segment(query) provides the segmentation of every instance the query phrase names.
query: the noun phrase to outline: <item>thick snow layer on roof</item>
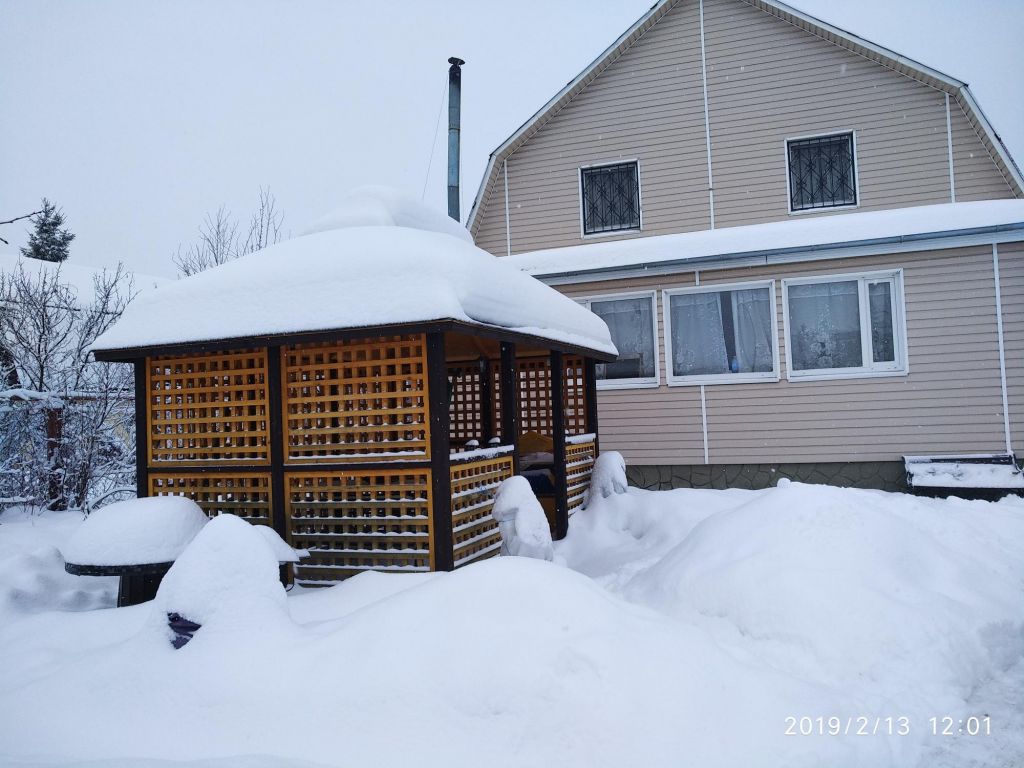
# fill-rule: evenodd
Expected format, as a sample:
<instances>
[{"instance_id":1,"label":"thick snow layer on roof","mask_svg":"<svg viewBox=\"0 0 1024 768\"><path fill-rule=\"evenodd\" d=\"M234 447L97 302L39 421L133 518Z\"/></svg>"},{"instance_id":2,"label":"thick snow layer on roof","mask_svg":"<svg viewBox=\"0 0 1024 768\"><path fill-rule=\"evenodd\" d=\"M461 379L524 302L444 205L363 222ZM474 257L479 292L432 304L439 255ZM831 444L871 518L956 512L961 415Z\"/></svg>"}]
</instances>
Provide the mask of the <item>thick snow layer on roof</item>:
<instances>
[{"instance_id":1,"label":"thick snow layer on roof","mask_svg":"<svg viewBox=\"0 0 1024 768\"><path fill-rule=\"evenodd\" d=\"M504 259L526 272L537 276L627 267L740 254L756 255L772 251L811 248L841 243L851 244L910 237L917 239L927 235L1024 224L1024 200L997 200L913 207L890 210L794 218L788 221L596 243L521 253Z\"/></svg>"},{"instance_id":2,"label":"thick snow layer on roof","mask_svg":"<svg viewBox=\"0 0 1024 768\"><path fill-rule=\"evenodd\" d=\"M311 234L290 240L163 287L134 301L118 322L92 346L97 351L275 334L311 332L452 319L496 327L612 354L616 352L605 323L575 302L466 241L437 229L451 229L438 216L415 201L374 193L321 221Z\"/></svg>"},{"instance_id":3,"label":"thick snow layer on roof","mask_svg":"<svg viewBox=\"0 0 1024 768\"><path fill-rule=\"evenodd\" d=\"M22 268L31 279L39 275L48 275L59 271L60 281L73 289L80 303L87 304L94 295L94 279L104 273L112 274L116 269L80 264L70 260L60 263L50 262L22 257L18 254L0 253L0 273L10 273ZM141 291L157 287L170 281L166 278L138 273L131 273L134 290Z\"/></svg>"},{"instance_id":4,"label":"thick snow layer on roof","mask_svg":"<svg viewBox=\"0 0 1024 768\"><path fill-rule=\"evenodd\" d=\"M207 517L196 503L184 497L173 495L121 501L94 511L65 545L63 552L66 561L74 564L100 566L149 564L172 562L178 557L207 522Z\"/></svg>"}]
</instances>

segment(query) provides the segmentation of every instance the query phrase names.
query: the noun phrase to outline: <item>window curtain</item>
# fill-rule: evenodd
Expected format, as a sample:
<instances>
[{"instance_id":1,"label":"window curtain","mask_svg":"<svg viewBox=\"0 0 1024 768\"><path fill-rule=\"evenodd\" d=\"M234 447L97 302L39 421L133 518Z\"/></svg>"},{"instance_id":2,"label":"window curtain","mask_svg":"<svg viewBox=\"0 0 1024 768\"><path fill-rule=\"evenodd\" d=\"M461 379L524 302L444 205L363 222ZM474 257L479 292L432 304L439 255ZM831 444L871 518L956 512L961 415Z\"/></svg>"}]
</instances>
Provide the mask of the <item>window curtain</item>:
<instances>
[{"instance_id":1,"label":"window curtain","mask_svg":"<svg viewBox=\"0 0 1024 768\"><path fill-rule=\"evenodd\" d=\"M722 311L719 293L708 292L675 295L670 297L670 319L671 323L673 375L680 376L721 374L730 372Z\"/></svg>"},{"instance_id":2,"label":"window curtain","mask_svg":"<svg viewBox=\"0 0 1024 768\"><path fill-rule=\"evenodd\" d=\"M736 366L735 372L741 373L758 372L771 372L774 368L772 336L775 332L769 288L730 291L734 327Z\"/></svg>"},{"instance_id":3,"label":"window curtain","mask_svg":"<svg viewBox=\"0 0 1024 768\"><path fill-rule=\"evenodd\" d=\"M609 328L611 337L619 352L619 360L598 367L598 375L607 379L638 378L654 378L655 372L652 302L649 298L640 298L592 302L591 310L605 321Z\"/></svg>"},{"instance_id":4,"label":"window curtain","mask_svg":"<svg viewBox=\"0 0 1024 768\"><path fill-rule=\"evenodd\" d=\"M861 367L863 363L860 324L858 283L853 281L793 285L788 288L789 316L792 364L794 370L808 370Z\"/></svg>"}]
</instances>

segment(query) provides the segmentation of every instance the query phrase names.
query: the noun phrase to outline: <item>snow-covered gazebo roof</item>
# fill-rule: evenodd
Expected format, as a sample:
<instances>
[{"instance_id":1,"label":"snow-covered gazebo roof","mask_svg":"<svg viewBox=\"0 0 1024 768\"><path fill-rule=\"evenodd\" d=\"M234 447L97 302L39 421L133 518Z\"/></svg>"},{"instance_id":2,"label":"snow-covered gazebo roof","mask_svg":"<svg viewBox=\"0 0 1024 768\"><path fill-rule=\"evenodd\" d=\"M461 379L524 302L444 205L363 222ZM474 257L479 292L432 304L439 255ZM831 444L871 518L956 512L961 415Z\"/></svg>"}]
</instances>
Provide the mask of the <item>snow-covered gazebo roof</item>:
<instances>
[{"instance_id":1,"label":"snow-covered gazebo roof","mask_svg":"<svg viewBox=\"0 0 1024 768\"><path fill-rule=\"evenodd\" d=\"M219 342L442 322L506 332L605 357L614 357L616 351L604 322L579 304L473 245L465 228L428 207L385 189L370 187L349 198L339 210L319 221L304 235L148 292L130 305L118 323L97 340L92 349L100 359L125 359L148 351L207 342Z\"/></svg>"}]
</instances>

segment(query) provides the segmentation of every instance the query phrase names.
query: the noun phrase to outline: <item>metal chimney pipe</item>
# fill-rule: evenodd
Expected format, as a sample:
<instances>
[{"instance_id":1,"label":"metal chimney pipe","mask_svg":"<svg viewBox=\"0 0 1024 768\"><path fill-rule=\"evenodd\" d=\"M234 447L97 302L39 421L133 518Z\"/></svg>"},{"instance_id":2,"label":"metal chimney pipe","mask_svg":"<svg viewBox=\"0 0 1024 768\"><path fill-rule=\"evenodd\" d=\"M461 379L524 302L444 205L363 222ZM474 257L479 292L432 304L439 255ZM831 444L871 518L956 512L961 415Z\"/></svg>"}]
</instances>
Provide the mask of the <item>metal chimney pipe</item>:
<instances>
[{"instance_id":1,"label":"metal chimney pipe","mask_svg":"<svg viewBox=\"0 0 1024 768\"><path fill-rule=\"evenodd\" d=\"M456 57L451 57L448 61L450 65L449 72L448 119L448 215L456 221L460 221L460 206L459 193L460 175L459 171L460 161L461 96L461 66L466 62Z\"/></svg>"}]
</instances>

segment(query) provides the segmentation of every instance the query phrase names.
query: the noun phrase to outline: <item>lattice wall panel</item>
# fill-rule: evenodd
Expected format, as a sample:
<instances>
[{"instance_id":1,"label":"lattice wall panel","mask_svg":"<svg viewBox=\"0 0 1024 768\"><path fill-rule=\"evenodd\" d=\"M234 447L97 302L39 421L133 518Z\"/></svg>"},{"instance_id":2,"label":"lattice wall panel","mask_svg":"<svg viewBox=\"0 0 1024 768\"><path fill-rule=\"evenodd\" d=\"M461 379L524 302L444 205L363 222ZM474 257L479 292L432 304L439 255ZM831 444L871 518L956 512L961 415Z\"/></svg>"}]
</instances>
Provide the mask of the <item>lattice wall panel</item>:
<instances>
[{"instance_id":1,"label":"lattice wall panel","mask_svg":"<svg viewBox=\"0 0 1024 768\"><path fill-rule=\"evenodd\" d=\"M551 436L550 362L548 358L520 358L517 362L519 382L520 434L531 431ZM571 435L586 433L586 391L583 358L565 357L564 399L565 429ZM492 374L492 381L494 389L493 403L494 425L501 425L500 366L495 363Z\"/></svg>"},{"instance_id":2,"label":"lattice wall panel","mask_svg":"<svg viewBox=\"0 0 1024 768\"><path fill-rule=\"evenodd\" d=\"M268 463L269 451L266 377L267 363L265 349L184 357L161 357L147 359L149 400L150 464L225 463Z\"/></svg>"},{"instance_id":3,"label":"lattice wall panel","mask_svg":"<svg viewBox=\"0 0 1024 768\"><path fill-rule=\"evenodd\" d=\"M484 446L491 435L483 435L483 419L481 383L484 376L478 363L468 363L464 365L449 365L448 374L450 393L450 438L453 443L460 444L476 439Z\"/></svg>"},{"instance_id":4,"label":"lattice wall panel","mask_svg":"<svg viewBox=\"0 0 1024 768\"><path fill-rule=\"evenodd\" d=\"M309 549L311 555L297 566L297 581L308 585L327 584L369 569L396 572L430 571L432 564L430 545L430 470L397 468L346 472L286 473L286 498L289 539L293 547Z\"/></svg>"},{"instance_id":5,"label":"lattice wall panel","mask_svg":"<svg viewBox=\"0 0 1024 768\"><path fill-rule=\"evenodd\" d=\"M151 474L149 478L149 492L151 496L168 495L179 495L192 499L211 517L224 513L230 513L246 519L252 523L272 525L273 519L271 504L271 481L269 473L204 473L186 474Z\"/></svg>"},{"instance_id":6,"label":"lattice wall panel","mask_svg":"<svg viewBox=\"0 0 1024 768\"><path fill-rule=\"evenodd\" d=\"M566 483L568 512L570 516L585 503L591 480L593 468L596 458L596 443L592 440L586 441L573 441L568 443L566 447Z\"/></svg>"},{"instance_id":7,"label":"lattice wall panel","mask_svg":"<svg viewBox=\"0 0 1024 768\"><path fill-rule=\"evenodd\" d=\"M513 463L510 455L501 456L453 464L450 469L451 473L454 563L456 567L496 555L500 551L501 539L497 524L491 515L498 485L513 474Z\"/></svg>"},{"instance_id":8,"label":"lattice wall panel","mask_svg":"<svg viewBox=\"0 0 1024 768\"><path fill-rule=\"evenodd\" d=\"M350 341L327 345L307 345L285 349L282 367L287 461L333 461L375 458L425 457L429 454L426 360L425 338L421 335Z\"/></svg>"}]
</instances>

